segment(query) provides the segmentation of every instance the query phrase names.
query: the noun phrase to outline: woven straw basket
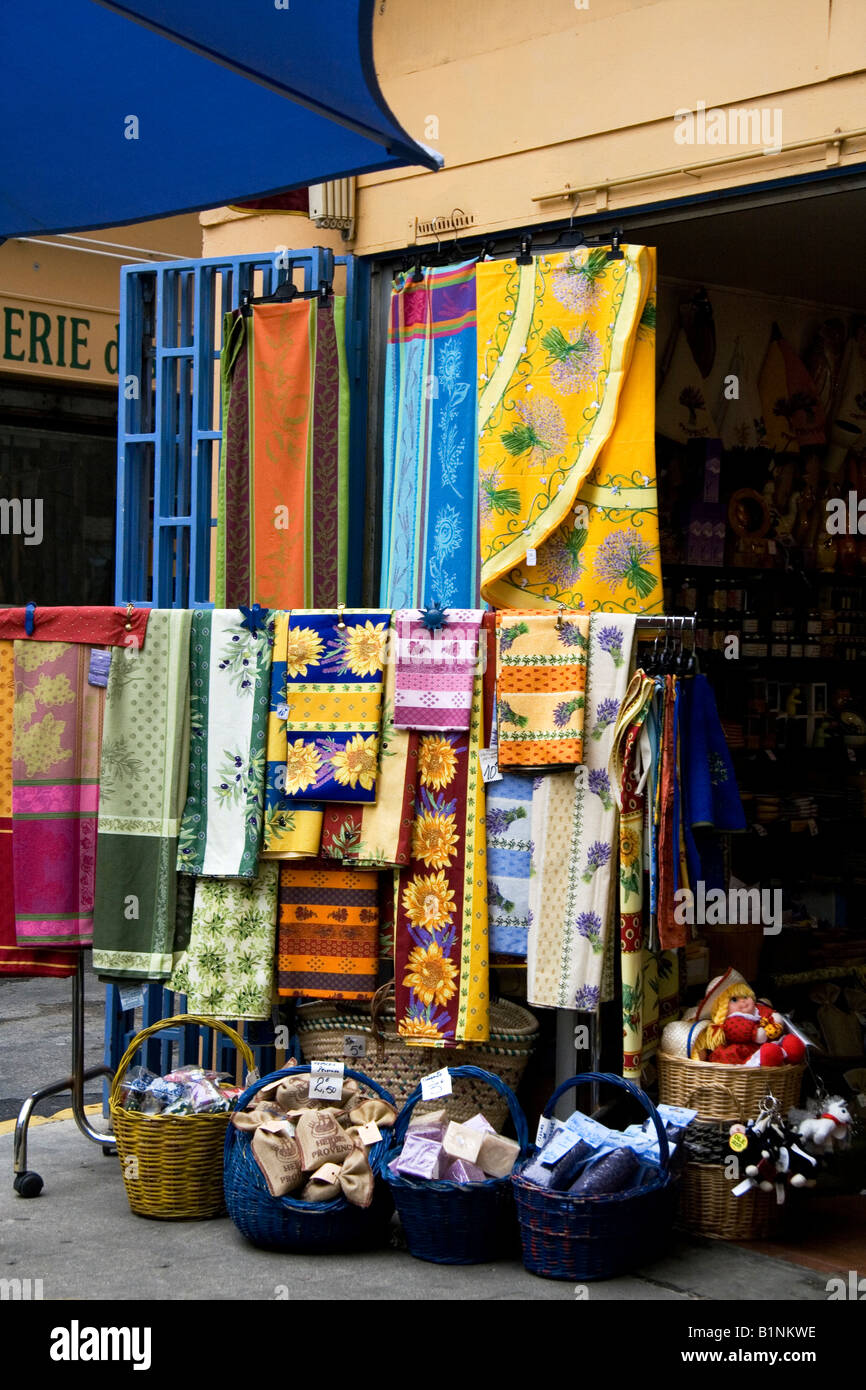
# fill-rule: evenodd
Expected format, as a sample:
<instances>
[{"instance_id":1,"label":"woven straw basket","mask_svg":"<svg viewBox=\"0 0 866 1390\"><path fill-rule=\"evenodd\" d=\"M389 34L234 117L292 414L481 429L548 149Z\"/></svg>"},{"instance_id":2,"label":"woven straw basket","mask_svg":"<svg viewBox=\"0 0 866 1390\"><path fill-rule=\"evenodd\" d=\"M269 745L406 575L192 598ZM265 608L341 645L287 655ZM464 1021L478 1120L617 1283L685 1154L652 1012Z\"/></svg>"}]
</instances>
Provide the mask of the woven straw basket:
<instances>
[{"instance_id":1,"label":"woven straw basket","mask_svg":"<svg viewBox=\"0 0 866 1390\"><path fill-rule=\"evenodd\" d=\"M538 1031L538 1021L526 1010L508 1000L493 1001L490 1010L490 1041L451 1050L410 1045L398 1034L392 982L378 990L368 1010L351 1011L346 1005L318 1003L298 1007L297 1033L305 1060L344 1060L344 1040L347 1035L365 1038L366 1052L359 1061L365 1072L394 1095L402 1106L423 1077L449 1061L491 1072L501 1078L512 1091L516 1090L534 1046ZM457 1078L451 1098L419 1104L419 1113L445 1107L449 1118L462 1122L480 1111L496 1129L500 1129L508 1116L508 1101L477 1078Z\"/></svg>"},{"instance_id":2,"label":"woven straw basket","mask_svg":"<svg viewBox=\"0 0 866 1390\"><path fill-rule=\"evenodd\" d=\"M175 1116L148 1116L122 1108L120 1086L135 1053L147 1039L164 1028L187 1024L211 1027L227 1036L239 1050L248 1072L254 1065L253 1053L233 1028L219 1021L185 1013L159 1022L136 1034L123 1056L111 1086L109 1105L112 1129L115 1136L127 1195L132 1210L136 1215L165 1220L207 1219L225 1212L223 1185L223 1150L230 1113Z\"/></svg>"},{"instance_id":3,"label":"woven straw basket","mask_svg":"<svg viewBox=\"0 0 866 1390\"><path fill-rule=\"evenodd\" d=\"M801 1064L767 1068L697 1061L660 1053L657 1057L660 1100L665 1103L697 1108L699 1118L735 1121L741 1118L756 1118L766 1093L770 1090L778 1101L783 1114L798 1104L805 1065Z\"/></svg>"},{"instance_id":4,"label":"woven straw basket","mask_svg":"<svg viewBox=\"0 0 866 1390\"><path fill-rule=\"evenodd\" d=\"M680 1220L691 1232L727 1240L748 1240L765 1239L776 1232L786 1208L778 1204L774 1192L768 1193L758 1190L736 1197L732 1195L733 1183L726 1178L723 1165L709 1165L690 1162L685 1166L681 1183Z\"/></svg>"}]
</instances>

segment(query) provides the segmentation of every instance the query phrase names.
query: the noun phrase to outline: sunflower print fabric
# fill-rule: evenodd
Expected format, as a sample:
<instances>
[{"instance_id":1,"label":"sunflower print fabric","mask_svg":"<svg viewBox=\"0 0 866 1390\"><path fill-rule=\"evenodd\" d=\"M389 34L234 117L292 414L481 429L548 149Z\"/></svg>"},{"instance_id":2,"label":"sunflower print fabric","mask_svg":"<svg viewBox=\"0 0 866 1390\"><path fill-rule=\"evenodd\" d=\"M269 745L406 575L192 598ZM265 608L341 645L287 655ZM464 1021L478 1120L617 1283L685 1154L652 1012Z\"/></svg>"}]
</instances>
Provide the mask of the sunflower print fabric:
<instances>
[{"instance_id":1,"label":"sunflower print fabric","mask_svg":"<svg viewBox=\"0 0 866 1390\"><path fill-rule=\"evenodd\" d=\"M545 600L584 611L658 612L662 603L654 449L655 251L628 245L621 260L608 260L606 248L587 248L535 260L526 268L511 261L481 262L478 267L479 472L483 597L497 608L538 609Z\"/></svg>"},{"instance_id":2,"label":"sunflower print fabric","mask_svg":"<svg viewBox=\"0 0 866 1390\"><path fill-rule=\"evenodd\" d=\"M418 788L409 868L395 875L395 971L398 1032L411 1044L446 1047L467 1041L486 1040L489 1033L489 1010L486 863L485 796L478 755L482 729L482 673L476 673L470 728L466 733L432 733L420 736L417 767Z\"/></svg>"},{"instance_id":3,"label":"sunflower print fabric","mask_svg":"<svg viewBox=\"0 0 866 1390\"><path fill-rule=\"evenodd\" d=\"M380 725L385 660L391 612L357 610L338 615L296 610L289 615L286 651L286 731L285 794L299 801L373 803L376 799Z\"/></svg>"}]
</instances>

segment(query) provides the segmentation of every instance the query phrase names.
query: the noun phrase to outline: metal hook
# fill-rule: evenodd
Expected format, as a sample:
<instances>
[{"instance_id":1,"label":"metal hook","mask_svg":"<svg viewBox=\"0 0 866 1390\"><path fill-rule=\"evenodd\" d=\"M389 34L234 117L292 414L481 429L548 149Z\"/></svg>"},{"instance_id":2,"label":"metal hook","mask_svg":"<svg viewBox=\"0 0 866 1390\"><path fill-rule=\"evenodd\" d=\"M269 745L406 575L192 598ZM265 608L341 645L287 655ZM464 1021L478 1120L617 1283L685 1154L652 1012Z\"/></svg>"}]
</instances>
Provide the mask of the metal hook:
<instances>
[{"instance_id":1,"label":"metal hook","mask_svg":"<svg viewBox=\"0 0 866 1390\"><path fill-rule=\"evenodd\" d=\"M560 605L557 615L556 622L556 627L557 631L562 631L564 626L563 621L563 616L564 606Z\"/></svg>"},{"instance_id":2,"label":"metal hook","mask_svg":"<svg viewBox=\"0 0 866 1390\"><path fill-rule=\"evenodd\" d=\"M343 617L345 606L345 604L341 603L337 605L338 620L337 627L340 631L346 628L346 624Z\"/></svg>"},{"instance_id":3,"label":"metal hook","mask_svg":"<svg viewBox=\"0 0 866 1390\"><path fill-rule=\"evenodd\" d=\"M125 631L131 631L133 626L131 620L134 611L134 607L131 601L127 601L126 606L126 616Z\"/></svg>"}]
</instances>

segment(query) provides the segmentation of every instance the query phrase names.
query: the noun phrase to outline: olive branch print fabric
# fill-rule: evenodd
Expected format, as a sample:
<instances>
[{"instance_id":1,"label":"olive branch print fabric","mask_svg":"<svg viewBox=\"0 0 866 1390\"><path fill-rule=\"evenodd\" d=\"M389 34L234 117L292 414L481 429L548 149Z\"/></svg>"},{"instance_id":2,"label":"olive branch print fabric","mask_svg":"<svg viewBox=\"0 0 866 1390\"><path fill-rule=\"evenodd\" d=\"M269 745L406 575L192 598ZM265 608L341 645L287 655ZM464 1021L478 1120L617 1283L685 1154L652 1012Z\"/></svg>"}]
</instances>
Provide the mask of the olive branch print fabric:
<instances>
[{"instance_id":1,"label":"olive branch print fabric","mask_svg":"<svg viewBox=\"0 0 866 1390\"><path fill-rule=\"evenodd\" d=\"M483 597L498 608L537 609L543 599L584 611L658 611L662 604L654 447L655 344L655 251L628 245L621 260L609 260L605 248L584 248L558 255L536 257L529 267L510 261L481 262L478 267L479 470Z\"/></svg>"},{"instance_id":2,"label":"olive branch print fabric","mask_svg":"<svg viewBox=\"0 0 866 1390\"><path fill-rule=\"evenodd\" d=\"M189 763L189 649L192 613L181 610L152 610L144 649L120 653L112 661L106 693L101 761L94 918L93 966L103 978L122 979L166 978L172 971L177 894L177 853L180 822L186 800Z\"/></svg>"},{"instance_id":3,"label":"olive branch print fabric","mask_svg":"<svg viewBox=\"0 0 866 1390\"><path fill-rule=\"evenodd\" d=\"M541 1006L596 1011L601 1000L604 955L614 908L617 855L617 803L608 768L614 724L628 685L636 618L627 614L593 614L590 620L587 678L584 764L573 773L560 773L535 779L532 810L534 853L529 902L530 916L527 962L527 995L529 1002Z\"/></svg>"},{"instance_id":4,"label":"olive branch print fabric","mask_svg":"<svg viewBox=\"0 0 866 1390\"><path fill-rule=\"evenodd\" d=\"M186 1010L208 1017L252 1020L269 1018L272 1010L279 864L264 862L250 882L200 877L196 881L188 948L175 956L173 973L167 987L186 996Z\"/></svg>"},{"instance_id":5,"label":"olive branch print fabric","mask_svg":"<svg viewBox=\"0 0 866 1390\"><path fill-rule=\"evenodd\" d=\"M179 838L178 871L207 877L256 877L264 811L265 746L269 700L274 619L254 633L243 625L242 614L237 609L193 612L190 645L190 697L191 719L189 790Z\"/></svg>"},{"instance_id":6,"label":"olive branch print fabric","mask_svg":"<svg viewBox=\"0 0 866 1390\"><path fill-rule=\"evenodd\" d=\"M558 615L506 612L497 614L497 717L499 764L538 767L574 764L583 761L585 692L589 618L572 613Z\"/></svg>"}]
</instances>

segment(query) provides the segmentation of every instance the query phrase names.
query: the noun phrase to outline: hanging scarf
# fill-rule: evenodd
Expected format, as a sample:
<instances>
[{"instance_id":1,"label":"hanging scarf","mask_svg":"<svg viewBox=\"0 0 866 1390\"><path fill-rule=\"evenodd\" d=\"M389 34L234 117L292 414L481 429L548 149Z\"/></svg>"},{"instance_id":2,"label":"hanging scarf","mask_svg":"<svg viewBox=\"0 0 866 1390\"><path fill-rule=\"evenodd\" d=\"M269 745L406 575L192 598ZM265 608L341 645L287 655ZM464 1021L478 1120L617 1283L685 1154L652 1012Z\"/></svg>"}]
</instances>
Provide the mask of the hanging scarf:
<instances>
[{"instance_id":1,"label":"hanging scarf","mask_svg":"<svg viewBox=\"0 0 866 1390\"><path fill-rule=\"evenodd\" d=\"M274 615L274 623L270 697L267 730L264 831L261 858L287 859L314 856L319 853L322 830L322 806L307 802L299 802L286 791L288 749L286 687L287 683L289 614L281 612Z\"/></svg>"},{"instance_id":2,"label":"hanging scarf","mask_svg":"<svg viewBox=\"0 0 866 1390\"><path fill-rule=\"evenodd\" d=\"M189 762L189 651L191 612L178 610L152 610L145 650L112 661L106 698L101 765L94 922L93 968L109 979L160 979L170 975L173 963L177 878L177 845L181 816L186 799Z\"/></svg>"},{"instance_id":3,"label":"hanging scarf","mask_svg":"<svg viewBox=\"0 0 866 1390\"><path fill-rule=\"evenodd\" d=\"M197 877L188 946L174 956L174 969L166 987L186 996L186 1012L224 1019L269 1019L272 1007L277 903L278 864L263 862L256 877L249 882Z\"/></svg>"},{"instance_id":4,"label":"hanging scarf","mask_svg":"<svg viewBox=\"0 0 866 1390\"><path fill-rule=\"evenodd\" d=\"M104 688L88 683L91 649L83 645L35 643L25 640L14 643L13 840L16 939L19 946L88 946L93 939L93 906L100 753ZM119 661L129 659L118 652Z\"/></svg>"},{"instance_id":5,"label":"hanging scarf","mask_svg":"<svg viewBox=\"0 0 866 1390\"><path fill-rule=\"evenodd\" d=\"M681 754L683 762L683 826L690 877L695 881L703 880L708 888L723 887L724 883L715 865L714 832L740 832L746 829L746 820L738 790L735 772L718 714L713 692L706 675L701 674L681 683Z\"/></svg>"},{"instance_id":6,"label":"hanging scarf","mask_svg":"<svg viewBox=\"0 0 866 1390\"><path fill-rule=\"evenodd\" d=\"M648 309L654 275L654 254L642 247L625 247L623 260L610 260L601 248L538 258L528 267L509 261L482 262L478 265L480 394L478 415L483 597L499 608L539 607L538 599L553 598L567 606L637 611L661 602L653 447L654 305ZM627 422L614 448L613 432L628 389L631 396Z\"/></svg>"},{"instance_id":7,"label":"hanging scarf","mask_svg":"<svg viewBox=\"0 0 866 1390\"><path fill-rule=\"evenodd\" d=\"M666 950L686 946L687 934L685 925L676 921L674 891L675 861L679 855L679 843L674 827L674 806L676 773L675 712L675 676L666 674L662 718L662 730L657 819L658 852L658 934L661 947Z\"/></svg>"},{"instance_id":8,"label":"hanging scarf","mask_svg":"<svg viewBox=\"0 0 866 1390\"><path fill-rule=\"evenodd\" d=\"M614 726L627 686L635 631L634 615L593 614L590 624L586 703L586 736L583 770L538 779L533 797L532 820L535 846L530 891L531 926L529 931L527 989L530 1004L595 1011L600 1003L604 950L612 919L617 812L607 768Z\"/></svg>"},{"instance_id":9,"label":"hanging scarf","mask_svg":"<svg viewBox=\"0 0 866 1390\"><path fill-rule=\"evenodd\" d=\"M271 670L270 636L266 627L254 632L244 625L239 610L194 611L190 643L190 698L191 722L189 788L179 836L178 871L198 875L252 878L256 876L262 828L265 772L265 746Z\"/></svg>"},{"instance_id":10,"label":"hanging scarf","mask_svg":"<svg viewBox=\"0 0 866 1390\"><path fill-rule=\"evenodd\" d=\"M285 783L287 792L302 801L375 803L384 670L390 613L372 610L343 611L342 617L310 611L296 611L290 614L287 647L286 708L288 746Z\"/></svg>"},{"instance_id":11,"label":"hanging scarf","mask_svg":"<svg viewBox=\"0 0 866 1390\"><path fill-rule=\"evenodd\" d=\"M310 862L280 865L277 985L280 996L369 1001L377 988L379 910L376 872L345 869L323 858Z\"/></svg>"},{"instance_id":12,"label":"hanging scarf","mask_svg":"<svg viewBox=\"0 0 866 1390\"><path fill-rule=\"evenodd\" d=\"M344 298L253 305L249 317L237 310L225 317L221 360L223 435L218 504L216 600L219 607L239 607L255 600L272 609L311 604L330 607L345 599L348 527L348 382L345 353L345 302Z\"/></svg>"},{"instance_id":13,"label":"hanging scarf","mask_svg":"<svg viewBox=\"0 0 866 1390\"><path fill-rule=\"evenodd\" d=\"M14 676L14 643L10 640L0 640L0 976L65 977L75 973L80 954L77 949L37 949L17 946L15 931L13 856L13 707L15 683Z\"/></svg>"},{"instance_id":14,"label":"hanging scarf","mask_svg":"<svg viewBox=\"0 0 866 1390\"><path fill-rule=\"evenodd\" d=\"M532 813L533 791L531 778L510 772L486 787L487 867L487 884L490 948L493 953L526 958L529 926L531 918L529 903L532 841Z\"/></svg>"},{"instance_id":15,"label":"hanging scarf","mask_svg":"<svg viewBox=\"0 0 866 1390\"><path fill-rule=\"evenodd\" d=\"M428 734L421 737L418 754L418 792L410 865L396 876L395 974L398 1033L412 1044L449 1047L464 1042L487 1040L489 1032L488 936L485 851L485 792L478 755L482 734L482 675L476 674L469 734Z\"/></svg>"},{"instance_id":16,"label":"hanging scarf","mask_svg":"<svg viewBox=\"0 0 866 1390\"><path fill-rule=\"evenodd\" d=\"M419 284L409 274L396 278L390 304L385 390L382 573L380 594L382 605L397 609L418 608L435 601L446 607L474 607L478 604L476 410L476 314L475 263L471 261L424 272Z\"/></svg>"},{"instance_id":17,"label":"hanging scarf","mask_svg":"<svg viewBox=\"0 0 866 1390\"><path fill-rule=\"evenodd\" d=\"M66 643L81 643L93 646L115 646L140 648L144 645L150 609L134 609L128 616L126 608L82 607L35 608L33 612L33 632L28 634L26 630L26 608L0 608L0 639L17 638L39 642Z\"/></svg>"},{"instance_id":18,"label":"hanging scarf","mask_svg":"<svg viewBox=\"0 0 866 1390\"><path fill-rule=\"evenodd\" d=\"M478 662L479 631L484 611L476 609L448 609L446 624L432 633L420 619L416 610L401 610L395 614L396 638L396 671L394 705L394 724L399 729L435 730L469 730L475 670Z\"/></svg>"},{"instance_id":19,"label":"hanging scarf","mask_svg":"<svg viewBox=\"0 0 866 1390\"><path fill-rule=\"evenodd\" d=\"M381 868L398 868L407 865L411 856L411 841L417 783L417 754L420 735L416 731L395 728L393 717L396 673L394 660L389 660L385 667L382 718L379 747L378 789L376 803L363 806L343 806L332 804L325 809L321 851L323 856L341 860L356 867ZM396 643L396 627L393 618L390 633L392 654Z\"/></svg>"},{"instance_id":20,"label":"hanging scarf","mask_svg":"<svg viewBox=\"0 0 866 1390\"><path fill-rule=\"evenodd\" d=\"M589 617L522 613L497 613L497 726L500 765L539 767L581 763L584 751L583 733Z\"/></svg>"}]
</instances>

